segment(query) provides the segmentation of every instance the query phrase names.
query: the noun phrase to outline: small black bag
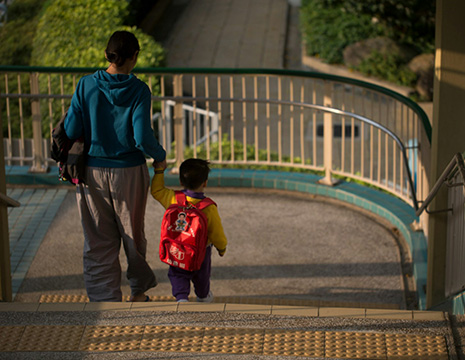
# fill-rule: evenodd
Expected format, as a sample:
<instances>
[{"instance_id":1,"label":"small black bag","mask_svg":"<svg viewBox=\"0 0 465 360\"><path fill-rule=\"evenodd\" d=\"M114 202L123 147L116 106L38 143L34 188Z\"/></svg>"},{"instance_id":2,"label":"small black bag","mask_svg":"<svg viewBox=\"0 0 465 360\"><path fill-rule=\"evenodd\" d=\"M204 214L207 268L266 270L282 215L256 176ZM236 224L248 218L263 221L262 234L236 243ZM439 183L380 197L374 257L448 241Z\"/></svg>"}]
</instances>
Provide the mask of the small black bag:
<instances>
[{"instance_id":1,"label":"small black bag","mask_svg":"<svg viewBox=\"0 0 465 360\"><path fill-rule=\"evenodd\" d=\"M85 183L85 171L86 163L85 154L86 154L83 137L76 140L69 139L64 129L64 123L67 113L66 112L52 132L51 157L56 161L59 167L59 181L68 181L74 184Z\"/></svg>"}]
</instances>

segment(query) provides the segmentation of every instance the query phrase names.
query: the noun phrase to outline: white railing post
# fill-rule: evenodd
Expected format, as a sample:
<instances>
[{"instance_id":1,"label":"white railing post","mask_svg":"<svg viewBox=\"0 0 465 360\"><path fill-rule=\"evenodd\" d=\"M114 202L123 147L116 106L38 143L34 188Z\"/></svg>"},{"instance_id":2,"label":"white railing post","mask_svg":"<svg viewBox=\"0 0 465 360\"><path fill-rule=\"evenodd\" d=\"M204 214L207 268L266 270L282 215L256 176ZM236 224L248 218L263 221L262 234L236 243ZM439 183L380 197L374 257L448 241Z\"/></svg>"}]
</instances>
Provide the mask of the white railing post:
<instances>
[{"instance_id":1,"label":"white railing post","mask_svg":"<svg viewBox=\"0 0 465 360\"><path fill-rule=\"evenodd\" d=\"M10 256L8 221L7 202L5 202L0 199L0 301L12 302L12 288ZM6 195L6 183L5 168L3 142L3 133L2 133L0 145L0 195ZM2 129L1 108L0 106L0 129Z\"/></svg>"},{"instance_id":2,"label":"white railing post","mask_svg":"<svg viewBox=\"0 0 465 360\"><path fill-rule=\"evenodd\" d=\"M33 142L33 163L29 171L39 173L48 172L48 167L44 159L43 144L42 129L40 109L40 102L38 98L32 98L31 103L32 120ZM39 95L39 90L38 73L31 73L30 81L31 83L31 95Z\"/></svg>"},{"instance_id":3,"label":"white railing post","mask_svg":"<svg viewBox=\"0 0 465 360\"><path fill-rule=\"evenodd\" d=\"M331 112L324 112L323 116L324 126L323 142L325 177L319 181L322 184L329 185L333 185L337 182L332 178L333 160L333 118ZM324 106L331 108L332 106L332 88L330 82L325 82L324 89Z\"/></svg>"},{"instance_id":4,"label":"white railing post","mask_svg":"<svg viewBox=\"0 0 465 360\"><path fill-rule=\"evenodd\" d=\"M176 99L174 109L174 131L175 147L176 165L175 169L179 169L179 167L184 160L184 142L183 121L184 113L182 100ZM174 75L173 82L173 91L174 97L183 97L183 78L182 74L178 74Z\"/></svg>"}]
</instances>

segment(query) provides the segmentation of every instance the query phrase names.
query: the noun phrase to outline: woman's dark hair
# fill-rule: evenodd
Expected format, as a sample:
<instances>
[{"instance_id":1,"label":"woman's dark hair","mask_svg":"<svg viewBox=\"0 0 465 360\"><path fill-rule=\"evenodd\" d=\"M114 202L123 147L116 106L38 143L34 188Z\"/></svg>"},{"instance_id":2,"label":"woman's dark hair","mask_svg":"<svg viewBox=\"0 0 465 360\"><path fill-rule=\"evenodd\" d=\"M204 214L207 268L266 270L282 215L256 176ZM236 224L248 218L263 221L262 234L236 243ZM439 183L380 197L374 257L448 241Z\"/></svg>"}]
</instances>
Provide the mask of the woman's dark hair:
<instances>
[{"instance_id":1,"label":"woman's dark hair","mask_svg":"<svg viewBox=\"0 0 465 360\"><path fill-rule=\"evenodd\" d=\"M179 174L180 183L187 189L191 190L195 190L201 186L208 178L210 170L208 161L201 159L190 158L186 160L181 164Z\"/></svg>"},{"instance_id":2,"label":"woman's dark hair","mask_svg":"<svg viewBox=\"0 0 465 360\"><path fill-rule=\"evenodd\" d=\"M140 50L139 42L138 41L134 34L126 31L117 31L112 34L109 40L105 52L106 58L110 63L114 63L118 67L123 65L127 59L132 58L136 52Z\"/></svg>"}]
</instances>

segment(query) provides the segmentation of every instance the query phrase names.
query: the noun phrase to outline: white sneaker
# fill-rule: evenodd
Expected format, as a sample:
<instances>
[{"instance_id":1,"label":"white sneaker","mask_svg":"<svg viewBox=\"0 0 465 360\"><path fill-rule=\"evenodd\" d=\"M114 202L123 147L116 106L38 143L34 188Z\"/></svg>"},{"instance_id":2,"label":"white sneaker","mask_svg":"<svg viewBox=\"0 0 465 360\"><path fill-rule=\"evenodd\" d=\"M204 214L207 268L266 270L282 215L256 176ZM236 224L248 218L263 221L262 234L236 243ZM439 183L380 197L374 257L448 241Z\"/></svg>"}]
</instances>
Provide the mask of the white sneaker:
<instances>
[{"instance_id":1,"label":"white sneaker","mask_svg":"<svg viewBox=\"0 0 465 360\"><path fill-rule=\"evenodd\" d=\"M213 302L214 298L214 297L211 291L210 290L207 296L208 297L202 298L197 297L197 302L204 302L209 303Z\"/></svg>"},{"instance_id":2,"label":"white sneaker","mask_svg":"<svg viewBox=\"0 0 465 360\"><path fill-rule=\"evenodd\" d=\"M179 303L182 302L188 302L188 300L186 299L181 299L176 301Z\"/></svg>"}]
</instances>

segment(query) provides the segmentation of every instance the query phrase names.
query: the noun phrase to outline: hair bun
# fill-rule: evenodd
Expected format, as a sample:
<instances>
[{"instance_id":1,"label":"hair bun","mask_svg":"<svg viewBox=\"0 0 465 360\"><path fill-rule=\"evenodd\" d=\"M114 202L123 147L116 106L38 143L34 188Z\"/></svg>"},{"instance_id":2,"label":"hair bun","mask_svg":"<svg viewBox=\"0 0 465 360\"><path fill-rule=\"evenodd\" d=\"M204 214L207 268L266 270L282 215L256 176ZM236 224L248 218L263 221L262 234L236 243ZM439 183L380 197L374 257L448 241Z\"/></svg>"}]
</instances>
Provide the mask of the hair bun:
<instances>
[{"instance_id":1,"label":"hair bun","mask_svg":"<svg viewBox=\"0 0 465 360\"><path fill-rule=\"evenodd\" d=\"M140 49L138 41L136 37L132 33L125 31L116 31L110 38L107 45L106 51L105 51L107 60L111 63L115 64L118 66L122 66L126 60L131 58Z\"/></svg>"}]
</instances>

